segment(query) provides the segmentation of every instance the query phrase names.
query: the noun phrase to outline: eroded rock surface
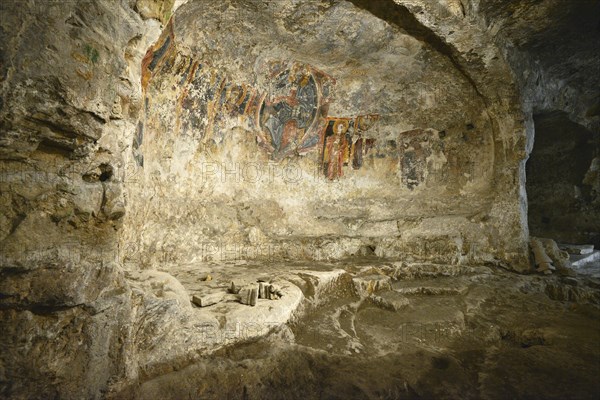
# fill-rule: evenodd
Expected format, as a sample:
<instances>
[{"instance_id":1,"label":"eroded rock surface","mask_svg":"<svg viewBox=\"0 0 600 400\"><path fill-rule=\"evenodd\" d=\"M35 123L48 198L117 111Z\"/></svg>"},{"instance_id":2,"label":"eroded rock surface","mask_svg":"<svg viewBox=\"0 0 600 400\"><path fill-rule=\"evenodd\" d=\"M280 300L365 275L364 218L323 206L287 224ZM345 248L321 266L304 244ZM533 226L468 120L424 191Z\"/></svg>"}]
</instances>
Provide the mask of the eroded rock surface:
<instances>
[{"instance_id":1,"label":"eroded rock surface","mask_svg":"<svg viewBox=\"0 0 600 400\"><path fill-rule=\"evenodd\" d=\"M517 96L509 81L509 68L497 58L489 64L497 74L495 82L478 77L476 81L455 62L465 62L460 54L446 55L432 42L401 26L402 20L383 20L349 2L262 3L205 1L183 4L145 58L142 67L145 104L135 143L140 180L129 188L133 201L124 237L139 244L138 261L149 265L235 259L336 259L372 252L382 257L402 257L450 263L491 262L527 270L527 248L520 230L518 193L493 180L500 175L516 173L518 164L507 169L496 155L524 139L524 127L519 135L519 112L503 103L499 96ZM151 191L152 202L142 198ZM495 119L502 113L502 125ZM489 45L481 51L493 52Z\"/></svg>"},{"instance_id":2,"label":"eroded rock surface","mask_svg":"<svg viewBox=\"0 0 600 400\"><path fill-rule=\"evenodd\" d=\"M268 270L257 267L243 268L241 275L259 276L267 271L270 277L281 274L302 288L304 300L295 318L282 325L270 325L264 317L254 317L251 327L268 326L273 328L268 336L258 340L225 326L206 333L208 337L225 341L226 336L247 340L245 346L228 345L180 370L141 382L139 388L114 397L219 398L226 396L237 398L467 398L593 398L599 389L596 377L598 373L598 307L600 296L598 280L516 275L484 267L459 268L446 265L363 262L347 265L345 270L335 269L340 264L297 265L294 273L285 272L288 266L270 266ZM389 283L365 292L363 283L368 280ZM210 269L213 275L228 274L234 266ZM189 278L190 270L183 272Z\"/></svg>"},{"instance_id":3,"label":"eroded rock surface","mask_svg":"<svg viewBox=\"0 0 600 400\"><path fill-rule=\"evenodd\" d=\"M598 391L598 281L592 276L521 276L504 270L533 273L528 246L528 219L535 234L576 244L597 243L599 186L597 2L462 0L301 1L195 0L2 1L0 11L0 398L276 398L285 389L291 398L505 397L592 398ZM244 305L227 289L232 281L255 286L260 278L282 290L278 300L258 299L255 306ZM204 308L192 305L192 297L223 293L222 299ZM531 183L527 188L525 161L533 148ZM579 156L567 169L554 164ZM526 188L533 200L528 215Z\"/></svg>"}]
</instances>

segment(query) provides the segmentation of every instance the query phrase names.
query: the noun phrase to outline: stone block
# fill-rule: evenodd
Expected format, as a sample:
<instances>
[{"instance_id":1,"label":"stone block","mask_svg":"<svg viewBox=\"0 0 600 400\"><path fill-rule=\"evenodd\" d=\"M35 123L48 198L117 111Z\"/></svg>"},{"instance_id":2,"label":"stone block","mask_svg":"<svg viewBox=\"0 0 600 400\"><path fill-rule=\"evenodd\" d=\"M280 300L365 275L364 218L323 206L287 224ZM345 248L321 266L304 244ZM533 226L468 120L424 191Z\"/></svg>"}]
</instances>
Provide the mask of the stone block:
<instances>
[{"instance_id":1,"label":"stone block","mask_svg":"<svg viewBox=\"0 0 600 400\"><path fill-rule=\"evenodd\" d=\"M216 304L222 301L224 296L224 293L213 293L206 295L202 296L194 295L192 298L192 303L200 307L205 307Z\"/></svg>"},{"instance_id":2,"label":"stone block","mask_svg":"<svg viewBox=\"0 0 600 400\"><path fill-rule=\"evenodd\" d=\"M251 285L253 286L242 289L239 293L240 297L240 302L247 305L254 306L256 305L258 299L259 289L256 285Z\"/></svg>"}]
</instances>

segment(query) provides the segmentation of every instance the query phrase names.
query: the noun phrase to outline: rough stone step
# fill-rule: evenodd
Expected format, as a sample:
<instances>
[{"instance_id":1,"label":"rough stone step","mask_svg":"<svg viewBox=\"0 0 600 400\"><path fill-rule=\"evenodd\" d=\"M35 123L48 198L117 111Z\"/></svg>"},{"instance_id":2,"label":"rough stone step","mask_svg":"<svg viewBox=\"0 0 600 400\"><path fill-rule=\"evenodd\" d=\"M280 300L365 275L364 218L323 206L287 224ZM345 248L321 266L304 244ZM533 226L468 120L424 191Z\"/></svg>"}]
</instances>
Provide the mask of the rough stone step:
<instances>
[{"instance_id":1,"label":"rough stone step","mask_svg":"<svg viewBox=\"0 0 600 400\"><path fill-rule=\"evenodd\" d=\"M579 245L569 244L558 244L558 245L560 249L568 252L569 254L574 255L583 255L592 253L594 250L594 245L592 244Z\"/></svg>"},{"instance_id":2,"label":"rough stone step","mask_svg":"<svg viewBox=\"0 0 600 400\"><path fill-rule=\"evenodd\" d=\"M600 250L595 250L590 253L579 255L573 255L570 257L571 263L573 268L579 268L584 267L590 264L600 261Z\"/></svg>"},{"instance_id":3,"label":"rough stone step","mask_svg":"<svg viewBox=\"0 0 600 400\"><path fill-rule=\"evenodd\" d=\"M466 293L469 283L469 278L463 277L436 277L438 278L407 281L397 281L393 283L392 288L395 291L403 295L460 295Z\"/></svg>"},{"instance_id":4,"label":"rough stone step","mask_svg":"<svg viewBox=\"0 0 600 400\"><path fill-rule=\"evenodd\" d=\"M383 290L387 290L391 289L392 280L391 277L384 275L368 275L366 276L362 276L356 277L352 279L358 292L363 295L367 295Z\"/></svg>"},{"instance_id":5,"label":"rough stone step","mask_svg":"<svg viewBox=\"0 0 600 400\"><path fill-rule=\"evenodd\" d=\"M398 311L405 308L409 305L409 301L406 297L401 294L397 292L392 290L388 290L372 295L368 298L372 301L371 302L382 308L393 311Z\"/></svg>"},{"instance_id":6,"label":"rough stone step","mask_svg":"<svg viewBox=\"0 0 600 400\"><path fill-rule=\"evenodd\" d=\"M584 255L571 255L571 263L572 267L578 274L587 275L596 278L600 278L600 250L596 250L591 253Z\"/></svg>"},{"instance_id":7,"label":"rough stone step","mask_svg":"<svg viewBox=\"0 0 600 400\"><path fill-rule=\"evenodd\" d=\"M445 287L431 286L416 286L414 287L397 287L393 289L395 291L401 294L406 295L459 295L465 292L466 288Z\"/></svg>"}]
</instances>

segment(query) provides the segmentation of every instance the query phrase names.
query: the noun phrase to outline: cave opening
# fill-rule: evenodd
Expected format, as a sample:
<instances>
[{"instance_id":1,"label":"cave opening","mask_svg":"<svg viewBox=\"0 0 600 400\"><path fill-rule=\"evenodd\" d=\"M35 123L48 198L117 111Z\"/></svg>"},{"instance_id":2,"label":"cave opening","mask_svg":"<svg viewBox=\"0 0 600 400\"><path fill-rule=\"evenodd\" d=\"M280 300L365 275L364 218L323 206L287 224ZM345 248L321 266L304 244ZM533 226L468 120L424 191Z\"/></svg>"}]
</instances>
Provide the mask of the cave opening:
<instances>
[{"instance_id":1,"label":"cave opening","mask_svg":"<svg viewBox=\"0 0 600 400\"><path fill-rule=\"evenodd\" d=\"M598 184L598 135L573 121L564 112L554 111L534 115L535 131L535 139L533 149L526 166L528 202L529 209L528 218L530 232L532 236L551 238L561 243L584 245L593 244L597 248L600 244L600 234L598 226L600 220Z\"/></svg>"}]
</instances>

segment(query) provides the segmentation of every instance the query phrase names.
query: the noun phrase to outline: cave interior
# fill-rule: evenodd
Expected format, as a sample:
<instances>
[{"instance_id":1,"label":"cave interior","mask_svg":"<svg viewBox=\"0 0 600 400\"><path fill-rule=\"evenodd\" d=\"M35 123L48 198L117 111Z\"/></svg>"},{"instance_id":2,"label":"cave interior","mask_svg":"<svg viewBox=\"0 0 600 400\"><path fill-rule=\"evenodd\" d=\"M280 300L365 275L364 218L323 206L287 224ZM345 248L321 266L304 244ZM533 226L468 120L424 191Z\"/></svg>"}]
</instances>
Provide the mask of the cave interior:
<instances>
[{"instance_id":1,"label":"cave interior","mask_svg":"<svg viewBox=\"0 0 600 400\"><path fill-rule=\"evenodd\" d=\"M600 156L600 0L562 0L13 0L0 3L0 384L0 398L13 399L467 399L597 399L600 394Z\"/></svg>"}]
</instances>

